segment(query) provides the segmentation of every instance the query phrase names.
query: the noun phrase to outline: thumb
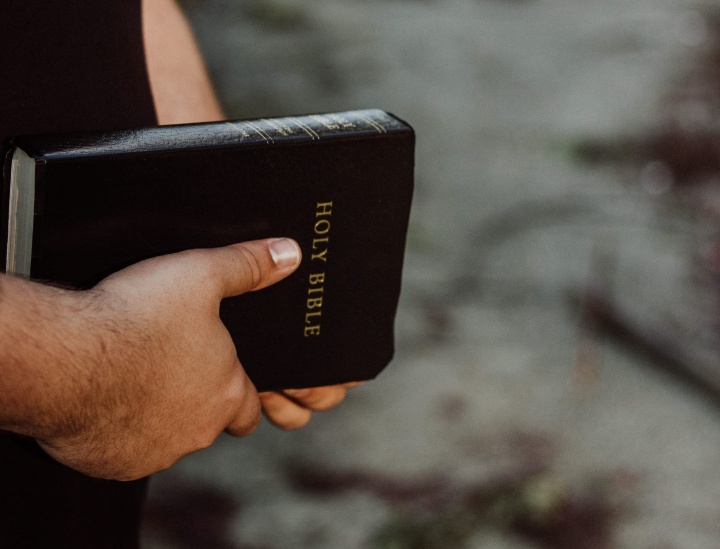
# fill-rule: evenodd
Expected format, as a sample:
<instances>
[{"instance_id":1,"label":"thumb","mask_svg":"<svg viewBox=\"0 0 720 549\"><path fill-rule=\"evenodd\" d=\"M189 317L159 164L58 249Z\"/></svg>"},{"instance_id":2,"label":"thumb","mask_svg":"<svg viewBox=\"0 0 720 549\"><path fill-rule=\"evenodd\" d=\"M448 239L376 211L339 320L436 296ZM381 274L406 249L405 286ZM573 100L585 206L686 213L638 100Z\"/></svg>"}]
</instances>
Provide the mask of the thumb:
<instances>
[{"instance_id":1,"label":"thumb","mask_svg":"<svg viewBox=\"0 0 720 549\"><path fill-rule=\"evenodd\" d=\"M287 238L276 238L245 242L211 250L211 255L215 270L219 274L221 297L229 297L252 291L261 289L276 283L295 271L301 260L301 251L299 246L294 240Z\"/></svg>"}]
</instances>

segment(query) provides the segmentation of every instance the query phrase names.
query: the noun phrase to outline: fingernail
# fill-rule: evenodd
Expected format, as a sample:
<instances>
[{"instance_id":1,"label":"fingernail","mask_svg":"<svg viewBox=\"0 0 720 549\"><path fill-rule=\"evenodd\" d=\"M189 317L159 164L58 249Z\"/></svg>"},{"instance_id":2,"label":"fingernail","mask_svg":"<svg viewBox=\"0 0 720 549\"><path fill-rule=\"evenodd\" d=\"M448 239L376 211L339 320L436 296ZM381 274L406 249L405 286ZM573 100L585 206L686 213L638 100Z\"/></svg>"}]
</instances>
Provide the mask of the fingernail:
<instances>
[{"instance_id":1,"label":"fingernail","mask_svg":"<svg viewBox=\"0 0 720 549\"><path fill-rule=\"evenodd\" d=\"M298 246L293 240L285 238L273 240L269 243L268 248L274 263L277 267L282 269L292 267L298 264L300 259L300 251Z\"/></svg>"}]
</instances>

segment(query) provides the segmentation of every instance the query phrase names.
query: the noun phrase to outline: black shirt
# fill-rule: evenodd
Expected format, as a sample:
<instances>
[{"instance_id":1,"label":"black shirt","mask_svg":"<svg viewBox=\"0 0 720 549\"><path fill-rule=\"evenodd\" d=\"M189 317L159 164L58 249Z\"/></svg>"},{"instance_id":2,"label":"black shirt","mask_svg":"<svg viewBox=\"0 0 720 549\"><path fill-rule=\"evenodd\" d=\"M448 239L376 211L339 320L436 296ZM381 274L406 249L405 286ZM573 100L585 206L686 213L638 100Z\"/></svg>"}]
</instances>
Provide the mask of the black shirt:
<instances>
[{"instance_id":1,"label":"black shirt","mask_svg":"<svg viewBox=\"0 0 720 549\"><path fill-rule=\"evenodd\" d=\"M156 118L144 58L141 21L140 0L1 0L0 5L0 143L13 134L130 128L156 124ZM0 548L130 548L137 547L140 516L146 483L142 481L123 483L89 478L56 462L43 453L34 441L0 432Z\"/></svg>"}]
</instances>

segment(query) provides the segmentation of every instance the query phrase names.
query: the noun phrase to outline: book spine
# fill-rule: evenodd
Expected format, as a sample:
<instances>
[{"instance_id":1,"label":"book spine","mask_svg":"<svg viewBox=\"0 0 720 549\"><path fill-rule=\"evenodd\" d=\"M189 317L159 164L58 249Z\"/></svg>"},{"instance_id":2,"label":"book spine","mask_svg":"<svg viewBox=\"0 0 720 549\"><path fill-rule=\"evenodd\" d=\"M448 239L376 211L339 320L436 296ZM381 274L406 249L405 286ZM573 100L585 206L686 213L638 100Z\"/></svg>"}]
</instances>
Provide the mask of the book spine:
<instances>
[{"instance_id":1,"label":"book spine","mask_svg":"<svg viewBox=\"0 0 720 549\"><path fill-rule=\"evenodd\" d=\"M328 137L334 137L351 135L382 134L398 129L398 121L382 111L352 111L341 113L318 114L298 117L268 118L249 121L230 121L225 123L237 130L240 141L264 142L270 144L280 141L287 141L308 140L313 141Z\"/></svg>"},{"instance_id":2,"label":"book spine","mask_svg":"<svg viewBox=\"0 0 720 549\"><path fill-rule=\"evenodd\" d=\"M408 125L386 112L374 109L333 113L231 121L217 123L164 126L106 134L82 134L67 138L61 143L54 142L52 146L45 146L41 138L35 140L31 137L18 139L16 145L36 158L44 160L57 160L113 154L127 154L215 148L243 145L272 145L286 143L298 143L337 138L354 138L385 135L391 133L412 131Z\"/></svg>"}]
</instances>

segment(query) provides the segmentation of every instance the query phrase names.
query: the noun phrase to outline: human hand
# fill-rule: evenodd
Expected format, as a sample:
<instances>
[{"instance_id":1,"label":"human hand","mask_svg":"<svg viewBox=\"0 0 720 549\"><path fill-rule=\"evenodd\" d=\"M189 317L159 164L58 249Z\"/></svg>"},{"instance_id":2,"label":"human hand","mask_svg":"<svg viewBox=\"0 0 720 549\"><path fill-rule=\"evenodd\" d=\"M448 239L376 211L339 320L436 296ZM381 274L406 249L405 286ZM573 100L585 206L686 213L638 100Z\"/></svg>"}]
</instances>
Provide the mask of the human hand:
<instances>
[{"instance_id":1,"label":"human hand","mask_svg":"<svg viewBox=\"0 0 720 549\"><path fill-rule=\"evenodd\" d=\"M346 391L343 386L312 389L294 392L258 394L239 363L232 340L218 316L221 298L258 290L281 280L295 270L301 258L298 246L289 240L263 240L209 250L193 250L143 261L109 277L88 292L68 292L82 302L75 329L83 330L91 340L81 371L76 376L88 378L81 383L92 390L84 390L75 404L64 411L66 428L36 438L44 449L58 461L92 476L129 480L167 468L185 455L210 445L223 430L240 437L251 433L260 421L261 403L269 420L284 429L296 428L309 421L311 410L327 409L341 401Z\"/></svg>"},{"instance_id":2,"label":"human hand","mask_svg":"<svg viewBox=\"0 0 720 549\"><path fill-rule=\"evenodd\" d=\"M359 386L363 382L352 382L340 385L302 389L291 389L275 392L264 392L259 394L266 417L276 426L285 430L293 430L304 426L310 421L313 411L324 411L336 406L345 398L347 389Z\"/></svg>"}]
</instances>

